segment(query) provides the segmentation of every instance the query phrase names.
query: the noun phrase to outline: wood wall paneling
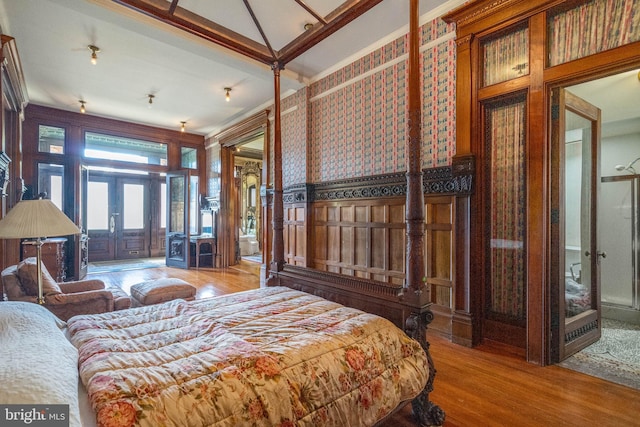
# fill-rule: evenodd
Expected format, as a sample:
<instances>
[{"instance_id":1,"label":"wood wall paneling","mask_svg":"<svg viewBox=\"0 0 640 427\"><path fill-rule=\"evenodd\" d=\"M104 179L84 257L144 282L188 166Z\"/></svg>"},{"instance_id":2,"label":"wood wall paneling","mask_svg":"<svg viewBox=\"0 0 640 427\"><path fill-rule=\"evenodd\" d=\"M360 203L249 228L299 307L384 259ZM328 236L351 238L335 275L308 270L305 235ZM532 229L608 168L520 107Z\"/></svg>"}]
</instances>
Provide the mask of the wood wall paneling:
<instances>
[{"instance_id":1,"label":"wood wall paneling","mask_svg":"<svg viewBox=\"0 0 640 427\"><path fill-rule=\"evenodd\" d=\"M548 66L547 61L550 56L547 19L555 8L574 7L587 1L535 0L525 2L520 0L479 0L470 2L443 16L444 22L456 24L457 39L456 92L456 156L453 160L454 165L458 157L472 154L479 164L473 177L479 191L467 198L456 197L455 232L456 250L454 288L453 341L473 345L488 337L522 347L525 351L527 360L543 365L548 363L552 345L550 295L558 287L557 280L549 277L549 266L556 262L551 256L550 224L551 210L549 186L550 166L550 152L547 121L551 88L565 86L640 67L640 42L636 41L625 45L571 60L559 65ZM482 110L483 103L512 95L517 90L527 94L526 127L526 185L527 189L526 212L527 221L526 240L526 322L521 325L495 318L485 311L485 298L488 285L486 273L489 261L485 248L490 216L485 213L490 170L487 163ZM529 29L529 74L482 88L483 65L481 40L499 34L516 25L527 25ZM599 45L596 40L592 40L594 46Z\"/></svg>"},{"instance_id":2,"label":"wood wall paneling","mask_svg":"<svg viewBox=\"0 0 640 427\"><path fill-rule=\"evenodd\" d=\"M405 177L401 174L340 181L292 188L285 191L287 261L288 265L299 265L303 262L317 270L383 283L400 288L405 284L406 242L404 185L400 184ZM452 318L456 305L463 308L458 323L457 342L470 346L471 317L468 313L468 288L457 292L454 285L456 277L454 268L457 254L456 236L468 229L469 214L464 216L461 224L457 225L457 206L460 200L468 200L471 189L474 164L473 157L461 156L450 166L424 170L425 208L425 235L424 244L426 283L430 288L432 307L435 317L429 328L448 337L454 337ZM299 243L305 231L299 229L307 224L310 230L306 254L301 252L305 246ZM295 204L293 200L308 200L306 204ZM292 235L297 226L299 232L295 239ZM462 295L459 303L456 295Z\"/></svg>"}]
</instances>

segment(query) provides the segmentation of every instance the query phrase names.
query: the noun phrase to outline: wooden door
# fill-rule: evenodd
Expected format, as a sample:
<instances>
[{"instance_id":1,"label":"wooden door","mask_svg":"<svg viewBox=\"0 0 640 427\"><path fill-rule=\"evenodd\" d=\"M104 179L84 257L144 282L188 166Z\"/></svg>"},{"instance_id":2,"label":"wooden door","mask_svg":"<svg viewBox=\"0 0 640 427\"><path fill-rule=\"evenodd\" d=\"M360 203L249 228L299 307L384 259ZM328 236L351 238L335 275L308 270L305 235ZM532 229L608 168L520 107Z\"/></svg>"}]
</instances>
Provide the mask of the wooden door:
<instances>
[{"instance_id":1,"label":"wooden door","mask_svg":"<svg viewBox=\"0 0 640 427\"><path fill-rule=\"evenodd\" d=\"M150 230L149 199L149 180L140 178L116 178L116 208L112 211L112 216L116 225L114 234L115 240L115 253L116 259L122 259L145 258L150 256L149 245Z\"/></svg>"},{"instance_id":2,"label":"wooden door","mask_svg":"<svg viewBox=\"0 0 640 427\"><path fill-rule=\"evenodd\" d=\"M146 178L123 177L116 177L112 175L94 175L89 177L87 196L87 227L89 238L88 249L90 261L105 261L123 259L145 258L150 256L149 248L150 230L151 225L149 211L149 182Z\"/></svg>"},{"instance_id":3,"label":"wooden door","mask_svg":"<svg viewBox=\"0 0 640 427\"><path fill-rule=\"evenodd\" d=\"M557 88L552 91L551 139L553 156L552 161L552 228L553 258L558 260L552 272L557 294L552 296L552 334L553 340L551 353L553 361L561 361L598 340L601 334L600 275L600 262L607 255L598 248L597 215L599 180L600 120L601 110L562 88Z\"/></svg>"},{"instance_id":4,"label":"wooden door","mask_svg":"<svg viewBox=\"0 0 640 427\"><path fill-rule=\"evenodd\" d=\"M189 176L187 171L175 171L167 174L167 198L166 251L166 265L169 266L187 269L189 267L190 255L190 243L189 222L190 214L189 191Z\"/></svg>"}]
</instances>

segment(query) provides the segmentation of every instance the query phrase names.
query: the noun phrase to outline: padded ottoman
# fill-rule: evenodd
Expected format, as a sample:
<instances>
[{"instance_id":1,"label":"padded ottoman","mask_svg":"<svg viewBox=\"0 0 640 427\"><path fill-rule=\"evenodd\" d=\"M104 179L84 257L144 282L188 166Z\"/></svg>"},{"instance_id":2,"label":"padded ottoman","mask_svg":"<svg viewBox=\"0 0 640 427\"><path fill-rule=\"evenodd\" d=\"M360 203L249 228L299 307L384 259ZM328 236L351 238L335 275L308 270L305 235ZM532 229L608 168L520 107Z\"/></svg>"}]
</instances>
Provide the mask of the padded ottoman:
<instances>
[{"instance_id":1,"label":"padded ottoman","mask_svg":"<svg viewBox=\"0 0 640 427\"><path fill-rule=\"evenodd\" d=\"M113 286L115 287L108 287L106 290L110 291L113 295L114 299L114 310L118 310L127 309L131 307L131 300L129 296L125 291L120 288Z\"/></svg>"},{"instance_id":2,"label":"padded ottoman","mask_svg":"<svg viewBox=\"0 0 640 427\"><path fill-rule=\"evenodd\" d=\"M194 286L180 279L174 278L162 278L139 283L131 286L131 303L132 307L137 307L161 303L176 299L195 300L196 289Z\"/></svg>"}]
</instances>

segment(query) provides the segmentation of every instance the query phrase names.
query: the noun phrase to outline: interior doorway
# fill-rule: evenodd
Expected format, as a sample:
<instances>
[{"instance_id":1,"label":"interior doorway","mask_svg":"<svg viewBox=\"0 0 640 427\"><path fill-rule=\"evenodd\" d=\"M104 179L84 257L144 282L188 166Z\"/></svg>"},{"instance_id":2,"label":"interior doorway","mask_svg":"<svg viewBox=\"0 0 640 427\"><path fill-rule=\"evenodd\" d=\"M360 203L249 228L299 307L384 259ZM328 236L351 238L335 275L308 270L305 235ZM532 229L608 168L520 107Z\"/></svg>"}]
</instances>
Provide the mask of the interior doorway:
<instances>
[{"instance_id":1,"label":"interior doorway","mask_svg":"<svg viewBox=\"0 0 640 427\"><path fill-rule=\"evenodd\" d=\"M248 261L262 263L262 215L260 189L262 185L263 167L264 133L260 133L249 140L236 145L233 152L235 177L236 211L235 231L236 241L236 263L242 259Z\"/></svg>"},{"instance_id":2,"label":"interior doorway","mask_svg":"<svg viewBox=\"0 0 640 427\"><path fill-rule=\"evenodd\" d=\"M616 336L634 336L619 333L620 329L626 328L630 331L639 328L640 322L640 175L640 106L636 101L640 88L640 70L636 69L564 88L601 109L601 138L600 149L597 155L597 184L599 188L597 203L591 208L597 212L596 236L598 243L596 254L600 283L597 295L580 292L593 264L585 272L585 254L582 245L564 245L565 266L564 271L565 301L571 297L576 309L591 297L597 298L600 305L599 327L603 327L601 339L581 350L563 362L563 366L577 366L578 361L587 364L587 355L596 351L601 352L607 340L608 328L614 327ZM637 346L636 342L621 343L617 337L616 342L626 349ZM607 356L613 360L617 357L614 350L606 350ZM557 361L561 361L571 353L559 356ZM582 211L582 202L575 212ZM607 363L600 365L601 369L606 369ZM569 296L571 290L579 292ZM584 214L577 217L580 222ZM629 360L620 360L625 364Z\"/></svg>"},{"instance_id":3,"label":"interior doorway","mask_svg":"<svg viewBox=\"0 0 640 427\"><path fill-rule=\"evenodd\" d=\"M637 101L640 90L640 70L637 69L608 77L576 85L568 89L602 109L602 125L601 148L599 165L600 199L597 208L599 212L598 221L600 248L607 255L601 264L601 289L602 317L628 322L640 325L640 200L639 196L640 174L640 105Z\"/></svg>"}]
</instances>

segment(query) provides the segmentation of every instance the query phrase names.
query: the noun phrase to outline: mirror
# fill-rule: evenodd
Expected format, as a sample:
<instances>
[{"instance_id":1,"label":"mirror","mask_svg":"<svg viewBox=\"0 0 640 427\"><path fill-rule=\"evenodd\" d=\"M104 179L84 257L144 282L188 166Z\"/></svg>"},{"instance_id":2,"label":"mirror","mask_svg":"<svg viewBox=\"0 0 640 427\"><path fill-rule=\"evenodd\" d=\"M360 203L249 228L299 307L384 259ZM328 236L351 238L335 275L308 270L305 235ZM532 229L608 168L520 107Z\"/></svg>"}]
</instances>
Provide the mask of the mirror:
<instances>
[{"instance_id":1,"label":"mirror","mask_svg":"<svg viewBox=\"0 0 640 427\"><path fill-rule=\"evenodd\" d=\"M260 163L258 162L246 161L242 167L241 180L242 201L241 226L241 235L248 235L257 236L259 211L258 207L260 203L257 189L259 188L261 172Z\"/></svg>"}]
</instances>

